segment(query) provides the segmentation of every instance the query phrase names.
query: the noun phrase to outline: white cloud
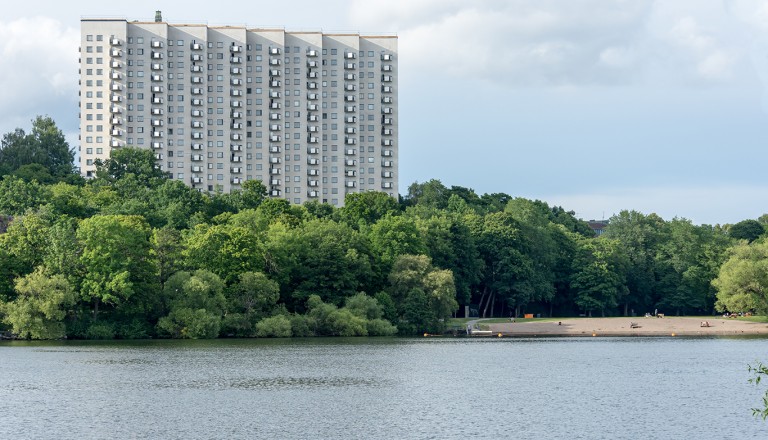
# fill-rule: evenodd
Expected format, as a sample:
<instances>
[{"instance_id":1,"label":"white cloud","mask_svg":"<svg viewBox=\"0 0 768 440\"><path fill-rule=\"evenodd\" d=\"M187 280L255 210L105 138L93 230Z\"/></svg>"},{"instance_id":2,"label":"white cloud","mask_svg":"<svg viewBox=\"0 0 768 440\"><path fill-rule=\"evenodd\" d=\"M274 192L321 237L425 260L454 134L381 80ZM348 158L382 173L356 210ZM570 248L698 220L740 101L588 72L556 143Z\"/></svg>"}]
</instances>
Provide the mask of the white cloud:
<instances>
[{"instance_id":1,"label":"white cloud","mask_svg":"<svg viewBox=\"0 0 768 440\"><path fill-rule=\"evenodd\" d=\"M48 114L56 120L77 117L78 59L79 30L65 26L57 20L45 17L23 18L8 22L0 22L0 103L0 117L2 133L8 132L16 127L28 127L30 119L39 114Z\"/></svg>"}]
</instances>

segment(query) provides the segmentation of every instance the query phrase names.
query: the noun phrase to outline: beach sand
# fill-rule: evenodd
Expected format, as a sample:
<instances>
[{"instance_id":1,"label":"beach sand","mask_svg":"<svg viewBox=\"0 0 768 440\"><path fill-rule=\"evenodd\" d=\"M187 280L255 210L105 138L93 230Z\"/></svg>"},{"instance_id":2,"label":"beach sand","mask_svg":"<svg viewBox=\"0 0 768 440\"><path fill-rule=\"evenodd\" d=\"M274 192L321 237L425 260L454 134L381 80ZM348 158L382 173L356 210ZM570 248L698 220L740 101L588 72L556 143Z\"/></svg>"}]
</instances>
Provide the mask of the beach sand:
<instances>
[{"instance_id":1,"label":"beach sand","mask_svg":"<svg viewBox=\"0 0 768 440\"><path fill-rule=\"evenodd\" d=\"M691 336L724 335L768 335L768 323L757 323L719 317L712 318L671 317L657 318L632 317L634 318L570 318L553 321L534 321L528 322L524 319L519 319L515 322L494 324L488 324L489 329L495 333L500 333L505 336L640 336ZM710 326L705 328L701 326L702 321L708 321ZM631 328L631 323L636 323L638 328Z\"/></svg>"}]
</instances>

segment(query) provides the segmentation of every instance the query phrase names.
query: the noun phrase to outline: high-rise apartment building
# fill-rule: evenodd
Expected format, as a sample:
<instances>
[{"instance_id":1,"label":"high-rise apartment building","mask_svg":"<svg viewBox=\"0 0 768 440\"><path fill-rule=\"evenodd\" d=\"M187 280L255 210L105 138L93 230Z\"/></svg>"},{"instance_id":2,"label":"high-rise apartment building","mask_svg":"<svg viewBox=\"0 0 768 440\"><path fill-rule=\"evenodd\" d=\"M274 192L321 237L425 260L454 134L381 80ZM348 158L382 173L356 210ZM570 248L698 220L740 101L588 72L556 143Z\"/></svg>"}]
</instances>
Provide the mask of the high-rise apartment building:
<instances>
[{"instance_id":1,"label":"high-rise apartment building","mask_svg":"<svg viewBox=\"0 0 768 440\"><path fill-rule=\"evenodd\" d=\"M229 191L240 188L245 180L260 179L272 195L297 203L313 200L342 206L346 192L381 191L398 196L397 37L389 35L368 36L355 33L287 32L282 29L256 29L229 26L217 27L198 24L169 24L162 21L138 22L121 19L83 19L81 23L80 74L80 163L82 175L93 176L95 159L107 159L112 149L130 146L153 150L158 166L174 178L203 191Z\"/></svg>"}]
</instances>

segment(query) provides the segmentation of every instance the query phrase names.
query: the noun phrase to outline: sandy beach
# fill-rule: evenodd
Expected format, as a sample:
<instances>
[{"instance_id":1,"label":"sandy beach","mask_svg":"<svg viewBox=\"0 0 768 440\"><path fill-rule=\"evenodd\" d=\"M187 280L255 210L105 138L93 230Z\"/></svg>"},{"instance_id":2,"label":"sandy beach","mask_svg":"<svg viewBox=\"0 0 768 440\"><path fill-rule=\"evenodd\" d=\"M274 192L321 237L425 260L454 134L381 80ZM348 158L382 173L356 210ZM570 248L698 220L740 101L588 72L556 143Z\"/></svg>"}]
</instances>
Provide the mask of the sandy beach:
<instances>
[{"instance_id":1,"label":"sandy beach","mask_svg":"<svg viewBox=\"0 0 768 440\"><path fill-rule=\"evenodd\" d=\"M488 324L489 329L495 333L500 333L505 336L665 336L750 335L768 335L768 323L757 323L724 318L701 318L679 317L650 318L636 317L634 318L573 318L556 321L535 321L527 322L523 319L508 323ZM702 321L707 321L710 327L702 327ZM637 323L636 327L632 328L631 323Z\"/></svg>"}]
</instances>

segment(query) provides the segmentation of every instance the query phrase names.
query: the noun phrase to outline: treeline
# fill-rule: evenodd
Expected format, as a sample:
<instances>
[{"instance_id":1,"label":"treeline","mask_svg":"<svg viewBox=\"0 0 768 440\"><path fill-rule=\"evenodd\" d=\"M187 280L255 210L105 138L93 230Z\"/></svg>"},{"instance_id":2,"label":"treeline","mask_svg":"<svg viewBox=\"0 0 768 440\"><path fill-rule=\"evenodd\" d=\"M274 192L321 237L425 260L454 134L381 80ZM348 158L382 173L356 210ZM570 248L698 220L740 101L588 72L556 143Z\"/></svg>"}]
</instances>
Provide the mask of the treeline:
<instances>
[{"instance_id":1,"label":"treeline","mask_svg":"<svg viewBox=\"0 0 768 440\"><path fill-rule=\"evenodd\" d=\"M266 198L266 188L258 181L246 181L242 190L228 194L204 194L168 178L155 167L151 151L127 148L115 150L110 160L99 164L96 178L84 182L57 160L43 163L19 157L18 142L37 142L36 149L71 152L55 126L48 125L48 141L17 132L3 137L0 153L0 220L8 229L0 235L0 317L9 332L25 338L182 338L414 334L443 331L447 317L462 315L467 305L484 317L538 313L555 316L640 314L658 309L669 314L710 314L716 309L716 285L721 291L717 308L741 311L760 309L759 292L745 289L743 260L761 263L763 224L753 219L730 226L697 226L684 219L666 220L628 210L613 217L603 235L596 238L590 226L562 208L501 193L478 195L470 188L447 187L437 180L413 184L401 201L376 192L347 195L343 209L311 201L298 207L284 200ZM731 265L735 276L717 275Z\"/></svg>"}]
</instances>

